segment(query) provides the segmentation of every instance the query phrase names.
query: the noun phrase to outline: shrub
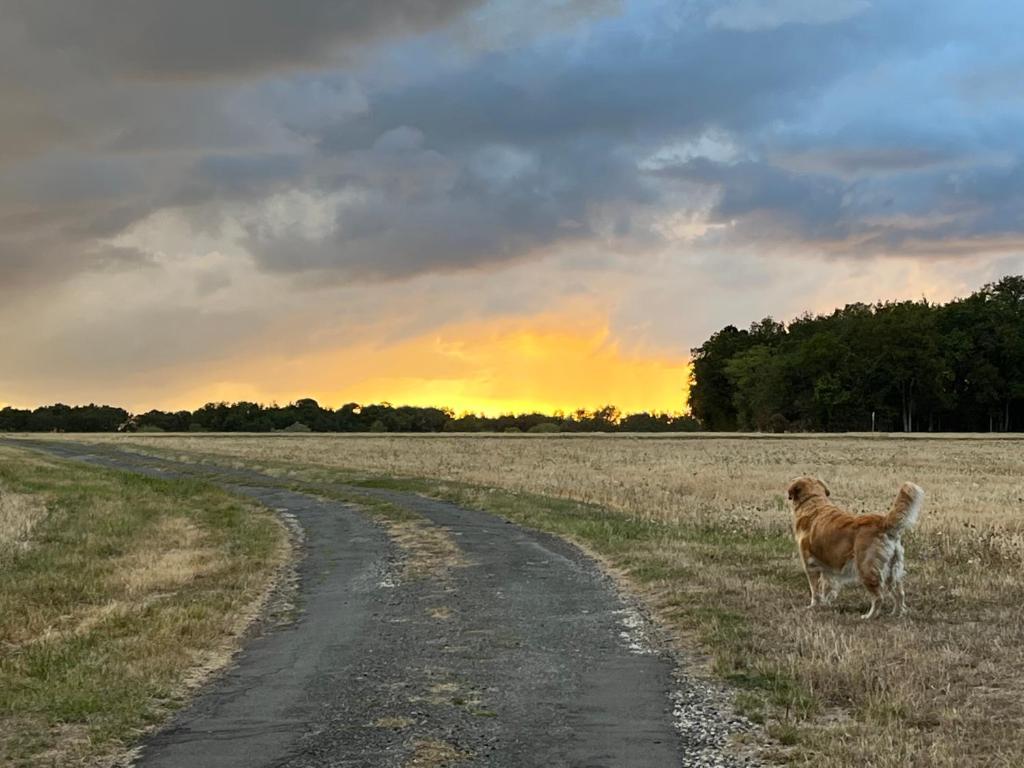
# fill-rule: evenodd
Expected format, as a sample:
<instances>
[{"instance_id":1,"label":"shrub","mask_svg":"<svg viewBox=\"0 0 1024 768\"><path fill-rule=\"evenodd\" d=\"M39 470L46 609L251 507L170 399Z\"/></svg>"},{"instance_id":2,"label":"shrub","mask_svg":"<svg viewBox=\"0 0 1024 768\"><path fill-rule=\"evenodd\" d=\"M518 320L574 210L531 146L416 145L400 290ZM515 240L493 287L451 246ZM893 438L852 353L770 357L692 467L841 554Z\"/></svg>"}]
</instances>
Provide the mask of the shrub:
<instances>
[{"instance_id":1,"label":"shrub","mask_svg":"<svg viewBox=\"0 0 1024 768\"><path fill-rule=\"evenodd\" d=\"M560 432L560 428L558 424L551 422L542 422L532 426L528 430L529 433L540 433L547 434Z\"/></svg>"}]
</instances>

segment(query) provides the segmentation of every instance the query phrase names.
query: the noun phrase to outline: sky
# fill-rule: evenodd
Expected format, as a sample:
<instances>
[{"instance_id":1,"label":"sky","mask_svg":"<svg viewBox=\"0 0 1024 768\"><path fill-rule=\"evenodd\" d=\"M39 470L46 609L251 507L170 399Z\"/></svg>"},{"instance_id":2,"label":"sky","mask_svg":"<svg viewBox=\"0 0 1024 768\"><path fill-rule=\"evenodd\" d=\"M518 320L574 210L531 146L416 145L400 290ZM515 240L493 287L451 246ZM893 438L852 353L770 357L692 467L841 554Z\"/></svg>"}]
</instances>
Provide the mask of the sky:
<instances>
[{"instance_id":1,"label":"sky","mask_svg":"<svg viewBox=\"0 0 1024 768\"><path fill-rule=\"evenodd\" d=\"M961 296L1005 274L1024 272L1024 14L1018 3L860 0L534 0L290 0L0 0L0 405L104 402L132 409L192 408L212 400L283 402L310 395L325 405L386 401L490 413L616 405L624 411L684 409L690 350L727 323L741 327L768 315L783 320L852 302Z\"/></svg>"}]
</instances>

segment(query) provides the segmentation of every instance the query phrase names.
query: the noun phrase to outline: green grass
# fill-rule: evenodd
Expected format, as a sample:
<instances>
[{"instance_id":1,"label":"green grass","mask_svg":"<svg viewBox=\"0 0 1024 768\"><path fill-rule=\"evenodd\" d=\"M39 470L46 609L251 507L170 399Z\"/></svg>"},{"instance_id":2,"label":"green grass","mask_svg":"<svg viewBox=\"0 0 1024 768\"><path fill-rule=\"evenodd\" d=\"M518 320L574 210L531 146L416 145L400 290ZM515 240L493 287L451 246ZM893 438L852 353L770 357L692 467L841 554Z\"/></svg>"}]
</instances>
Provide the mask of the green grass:
<instances>
[{"instance_id":1,"label":"green grass","mask_svg":"<svg viewBox=\"0 0 1024 768\"><path fill-rule=\"evenodd\" d=\"M18 549L4 554L0 585L0 764L15 766L82 765L117 752L183 700L187 679L199 667L221 664L286 553L285 532L267 511L196 480L166 481L45 459L27 452L0 447L0 492L33 498L45 507L45 514Z\"/></svg>"}]
</instances>

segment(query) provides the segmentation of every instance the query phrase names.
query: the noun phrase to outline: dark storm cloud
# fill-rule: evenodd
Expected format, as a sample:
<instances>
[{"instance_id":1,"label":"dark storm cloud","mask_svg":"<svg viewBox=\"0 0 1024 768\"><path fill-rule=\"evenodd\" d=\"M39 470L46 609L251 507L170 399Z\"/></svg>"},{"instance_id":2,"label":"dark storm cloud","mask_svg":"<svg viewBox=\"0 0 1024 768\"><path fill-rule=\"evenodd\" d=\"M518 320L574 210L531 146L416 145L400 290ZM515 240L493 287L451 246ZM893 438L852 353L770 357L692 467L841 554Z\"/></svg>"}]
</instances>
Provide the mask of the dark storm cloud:
<instances>
[{"instance_id":1,"label":"dark storm cloud","mask_svg":"<svg viewBox=\"0 0 1024 768\"><path fill-rule=\"evenodd\" d=\"M538 44L527 58L519 50L487 55L475 66L374 94L369 110L321 131L318 147L325 159L343 169L333 181L317 180L322 187L363 191L362 200L341 207L330 235L309 239L293 233L254 233L247 244L262 266L275 271L334 269L347 275L389 277L499 263L529 256L559 243L586 242L636 247L658 239L633 223L634 216L665 206L664 190L638 167L643 156L669 141L694 137L710 127L745 132L770 115L786 114L805 96L840 71L849 51L835 33L814 35L804 28L788 27L751 38L728 30L683 30L651 37L645 30L612 28L593 34L573 57L566 57L561 43ZM416 136L415 145L396 152L380 145L397 131ZM820 58L819 67L807 68L807 58Z\"/></svg>"},{"instance_id":2,"label":"dark storm cloud","mask_svg":"<svg viewBox=\"0 0 1024 768\"><path fill-rule=\"evenodd\" d=\"M250 74L287 67L307 67L324 63L332 54L344 53L347 47L361 47L382 36L419 31L443 22L478 4L478 0L288 0L178 0L169 3L164 0L3 0L4 23L19 24L38 49L70 52L76 60L120 77L195 78Z\"/></svg>"},{"instance_id":3,"label":"dark storm cloud","mask_svg":"<svg viewBox=\"0 0 1024 768\"><path fill-rule=\"evenodd\" d=\"M849 234L847 199L852 187L835 178L822 175L792 173L766 164L754 162L717 163L704 159L695 159L684 164L659 170L657 175L717 187L721 192L711 212L711 220L716 223L727 223L756 217L768 237L788 231L807 239L843 239Z\"/></svg>"},{"instance_id":4,"label":"dark storm cloud","mask_svg":"<svg viewBox=\"0 0 1024 768\"><path fill-rule=\"evenodd\" d=\"M660 217L707 212L717 242L801 245L834 253L897 251L952 236L964 242L1018 235L1024 101L992 98L982 86L1015 59L1021 14L1011 6L995 6L986 18L951 4L841 0L732 0L722 3L594 3L552 0L537 7L528 34L496 35L522 13L514 2L399 0L394 2L82 0L74 3L0 0L0 94L7 110L0 137L0 290L59 278L86 269L129 268L153 258L129 249L110 259L110 241L153 212L174 209L203 233L236 232L259 267L274 273L330 271L344 277L385 279L513 262L571 243L636 252L673 236L655 225Z\"/></svg>"},{"instance_id":5,"label":"dark storm cloud","mask_svg":"<svg viewBox=\"0 0 1024 768\"><path fill-rule=\"evenodd\" d=\"M1015 240L1019 250L1024 229L1024 168L1022 164L954 170L930 168L931 163L909 164L918 171L880 179L869 176L854 178L818 173L794 172L762 162L718 163L700 159L657 170L657 176L713 187L719 192L708 218L714 223L735 226L737 237L755 243L812 243L832 253L860 256L905 252L926 255L931 251L940 256L969 254L985 247L986 241ZM904 158L883 166L890 171L903 169Z\"/></svg>"},{"instance_id":6,"label":"dark storm cloud","mask_svg":"<svg viewBox=\"0 0 1024 768\"><path fill-rule=\"evenodd\" d=\"M337 206L329 234L310 237L295 231L269 231L258 226L252 227L247 245L262 266L275 272L333 268L349 275L379 279L395 278L426 271L451 270L520 259L556 242L613 239L629 234L629 209L656 201L656 195L637 178L633 159L619 154L610 143L586 142L546 154L525 152L493 145L454 160L416 145L402 145L392 132L370 150L349 152L339 159L344 175L324 182L325 188L343 188L352 193ZM606 206L620 210L607 227L599 211Z\"/></svg>"},{"instance_id":7,"label":"dark storm cloud","mask_svg":"<svg viewBox=\"0 0 1024 768\"><path fill-rule=\"evenodd\" d=\"M968 66L985 51L967 46L970 57L949 46L962 21L939 14L922 24L922 34L908 34L908 25L928 4L882 4L874 13L866 2L809 3L734 3L734 14L671 26L653 12L638 23L635 15L595 27L583 40L567 48L562 40L484 56L472 65L373 93L370 109L319 133L319 151L343 165L395 126L411 126L435 155L447 161L445 177L457 179L449 186L434 186L426 203L366 183L386 196L340 210L333 233L312 242L291 236L255 238L250 243L262 266L275 270L335 269L347 275L392 276L500 262L539 252L559 243L584 241L621 248L642 247L660 237L633 222L683 205L672 176L716 193L709 222L726 225L714 233L715 242L768 245L779 243L853 255L895 252L955 233L966 240L986 237L991 222L977 208L980 201L950 192L950 174L984 164L993 151L1020 153L1018 115L970 116L948 97L950 82L938 73ZM487 147L507 147L532 157L532 170L494 188L474 178L473 156ZM683 165L662 160L663 172L650 172L644 161L661 149L698 140L709 132L727 136L736 150L728 161L698 157ZM816 105L834 102L835 128L815 113ZM903 97L928 105L919 112L898 101ZM608 222L610 206L617 206L616 223ZM877 78L891 68L890 84ZM410 163L409 179L420 172Z\"/></svg>"},{"instance_id":8,"label":"dark storm cloud","mask_svg":"<svg viewBox=\"0 0 1024 768\"><path fill-rule=\"evenodd\" d=\"M831 173L845 177L856 177L868 174L913 171L939 166L952 166L961 158L953 147L947 150L922 146L874 146L866 145L845 147L838 145L816 149L810 147L794 152L778 152L779 167L813 173Z\"/></svg>"},{"instance_id":9,"label":"dark storm cloud","mask_svg":"<svg viewBox=\"0 0 1024 768\"><path fill-rule=\"evenodd\" d=\"M304 160L280 147L294 130L365 109L365 99L347 78L330 75L289 89L286 75L297 68L321 66L328 60L348 60L371 45L442 24L478 4L475 0L391 0L373 3L308 0L284 3L273 0L211 0L168 3L161 0L82 0L71 3L30 0L0 0L0 100L5 106L0 133L0 292L18 291L111 265L110 252L121 254L114 262L129 269L133 252L103 243L148 215L172 205L200 206L211 200L253 199L272 191L286 179L299 185ZM138 265L148 265L151 257L138 253Z\"/></svg>"},{"instance_id":10,"label":"dark storm cloud","mask_svg":"<svg viewBox=\"0 0 1024 768\"><path fill-rule=\"evenodd\" d=\"M242 155L214 154L200 158L191 177L194 187L185 191L186 196L235 197L243 196L252 191L263 194L277 186L286 185L298 177L303 167L303 159L293 154L248 154ZM194 198L188 201L194 203Z\"/></svg>"},{"instance_id":11,"label":"dark storm cloud","mask_svg":"<svg viewBox=\"0 0 1024 768\"><path fill-rule=\"evenodd\" d=\"M145 168L126 158L113 158L76 154L63 157L42 157L33 163L19 163L0 176L0 293L16 292L58 281L84 271L109 268L113 263L127 269L132 266L132 253L140 266L150 263L152 257L135 250L118 248L105 241L115 237L127 227L159 208L159 198L145 175ZM117 258L109 258L116 250Z\"/></svg>"},{"instance_id":12,"label":"dark storm cloud","mask_svg":"<svg viewBox=\"0 0 1024 768\"><path fill-rule=\"evenodd\" d=\"M109 272L151 266L154 262L154 256L135 248L116 246L80 237L74 237L62 232L34 232L29 236L6 234L0 237L0 293L6 301L13 296L24 299L70 276L84 272Z\"/></svg>"},{"instance_id":13,"label":"dark storm cloud","mask_svg":"<svg viewBox=\"0 0 1024 768\"><path fill-rule=\"evenodd\" d=\"M322 146L327 152L367 145L385 130L402 125L416 126L439 150L456 149L480 143L546 144L596 135L628 142L689 135L711 125L744 131L769 118L789 114L795 105L845 69L859 53L840 32L788 27L753 36L726 30L687 29L658 31L614 28L596 34L570 57L560 44L538 45L526 58L520 50L486 56L475 66L406 87L377 93L370 111L323 134Z\"/></svg>"}]
</instances>

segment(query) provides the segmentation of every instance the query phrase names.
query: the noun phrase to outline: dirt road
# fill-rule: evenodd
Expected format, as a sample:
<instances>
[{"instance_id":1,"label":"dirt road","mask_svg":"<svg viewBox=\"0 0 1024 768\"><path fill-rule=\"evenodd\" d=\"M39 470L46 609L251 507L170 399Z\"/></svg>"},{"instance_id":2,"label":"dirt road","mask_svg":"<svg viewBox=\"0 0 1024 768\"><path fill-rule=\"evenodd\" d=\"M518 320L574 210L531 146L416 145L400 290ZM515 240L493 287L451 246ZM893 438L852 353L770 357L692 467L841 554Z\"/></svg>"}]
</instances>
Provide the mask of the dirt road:
<instances>
[{"instance_id":1,"label":"dirt road","mask_svg":"<svg viewBox=\"0 0 1024 768\"><path fill-rule=\"evenodd\" d=\"M410 494L365 490L428 521L456 544L448 567L409 577L404 554L387 532L356 506L278 487L279 480L247 471L180 463L84 444L37 441L31 446L60 457L164 477L199 473L272 508L294 522L302 538L289 622L264 622L227 671L219 675L165 727L146 740L137 764L143 768L238 768L319 766L570 766L647 767L690 765L687 733L673 722L673 662L646 641L642 622L596 566L571 545L545 534L520 528L491 515Z\"/></svg>"}]
</instances>

